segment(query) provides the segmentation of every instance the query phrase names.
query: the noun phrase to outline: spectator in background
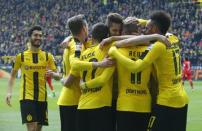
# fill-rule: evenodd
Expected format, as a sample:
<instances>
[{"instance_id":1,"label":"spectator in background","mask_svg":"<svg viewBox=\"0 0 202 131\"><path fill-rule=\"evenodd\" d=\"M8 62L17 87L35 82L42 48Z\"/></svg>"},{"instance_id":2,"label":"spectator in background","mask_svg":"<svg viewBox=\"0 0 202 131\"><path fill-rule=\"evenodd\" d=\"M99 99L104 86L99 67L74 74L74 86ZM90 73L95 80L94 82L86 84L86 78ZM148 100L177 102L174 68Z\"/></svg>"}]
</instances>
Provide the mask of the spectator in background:
<instances>
[{"instance_id":1,"label":"spectator in background","mask_svg":"<svg viewBox=\"0 0 202 131\"><path fill-rule=\"evenodd\" d=\"M43 26L45 35L44 42L45 43L42 48L56 55L60 55L62 53L59 49L59 44L64 38L64 37L70 35L67 32L66 22L68 18L77 14L83 14L87 16L86 18L89 23L89 27L91 30L92 25L98 22L104 22L106 18L108 13L112 12L116 12L120 14L125 17L131 16L135 16L139 18L148 18L148 16L152 10L164 10L172 15L172 29L174 29L170 31L180 35L177 37L181 39L182 47L182 55L188 57L194 66L199 59L198 48L195 48L201 40L202 32L202 11L197 7L198 5L193 2L187 2L164 0L124 0L108 0L103 2L96 0L87 0L83 1L77 0L70 0L66 1L62 0L54 1L34 1L18 0L19 1L10 0L8 1L2 1L0 4L1 11L0 14L2 16L0 19L0 48L0 56L9 55L15 55L20 52L22 52L25 48L23 43L26 41L26 30L34 24L39 24ZM195 54L190 56L190 53ZM187 48L191 50L186 51Z\"/></svg>"}]
</instances>

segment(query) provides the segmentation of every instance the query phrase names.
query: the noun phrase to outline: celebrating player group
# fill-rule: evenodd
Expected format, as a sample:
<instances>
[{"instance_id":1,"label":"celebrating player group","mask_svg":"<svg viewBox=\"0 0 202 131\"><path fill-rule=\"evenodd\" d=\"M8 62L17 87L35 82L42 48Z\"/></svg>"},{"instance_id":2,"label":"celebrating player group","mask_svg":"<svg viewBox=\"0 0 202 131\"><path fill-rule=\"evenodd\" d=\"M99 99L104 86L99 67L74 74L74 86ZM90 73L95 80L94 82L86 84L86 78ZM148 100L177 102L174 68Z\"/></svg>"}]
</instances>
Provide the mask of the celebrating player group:
<instances>
[{"instance_id":1,"label":"celebrating player group","mask_svg":"<svg viewBox=\"0 0 202 131\"><path fill-rule=\"evenodd\" d=\"M32 27L28 32L30 45L28 49L16 56L9 82L6 100L7 104L11 105L12 90L18 69L22 70L20 94L20 103L22 123L26 124L28 131L41 131L43 125L48 125L47 97L46 88L46 78L49 77L60 80L62 89L57 103L59 107L61 126L61 131L186 131L187 114L188 104L188 97L183 87L182 74L184 79L186 75L191 73L187 70L182 72L182 68L180 52L180 42L177 36L168 31L170 27L172 19L168 13L163 11L157 11L152 13L148 20L134 17L123 18L119 13L109 13L105 23L97 23L92 26L92 30L88 33L88 23L83 15L77 15L68 19L67 24L71 34L65 38L61 45L64 49L63 56L63 73L57 71L53 55L40 49L42 42L43 29L39 26ZM190 75L188 75L192 88L193 86Z\"/></svg>"}]
</instances>

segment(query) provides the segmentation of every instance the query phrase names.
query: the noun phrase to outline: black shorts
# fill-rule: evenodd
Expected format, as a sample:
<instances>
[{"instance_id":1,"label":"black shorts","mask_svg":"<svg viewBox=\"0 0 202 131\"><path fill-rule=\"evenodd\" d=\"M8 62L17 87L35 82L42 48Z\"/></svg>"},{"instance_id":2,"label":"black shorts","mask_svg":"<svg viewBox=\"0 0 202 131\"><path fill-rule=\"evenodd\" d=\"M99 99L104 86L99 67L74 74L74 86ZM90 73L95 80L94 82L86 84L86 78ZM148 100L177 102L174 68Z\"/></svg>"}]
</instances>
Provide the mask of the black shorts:
<instances>
[{"instance_id":1,"label":"black shorts","mask_svg":"<svg viewBox=\"0 0 202 131\"><path fill-rule=\"evenodd\" d=\"M60 106L62 105L59 106L60 112L61 127L61 131L76 131L76 121L77 123L76 118L77 106Z\"/></svg>"},{"instance_id":2,"label":"black shorts","mask_svg":"<svg viewBox=\"0 0 202 131\"><path fill-rule=\"evenodd\" d=\"M20 103L21 113L22 121L23 125L25 123L38 122L38 124L43 125L48 125L48 115L47 102L42 102L30 100L21 100Z\"/></svg>"},{"instance_id":3,"label":"black shorts","mask_svg":"<svg viewBox=\"0 0 202 131\"><path fill-rule=\"evenodd\" d=\"M188 105L185 106L181 108L175 108L159 105L155 105L153 108L151 117L150 118L148 126L148 131L186 131L187 113Z\"/></svg>"},{"instance_id":4,"label":"black shorts","mask_svg":"<svg viewBox=\"0 0 202 131\"><path fill-rule=\"evenodd\" d=\"M117 111L117 131L146 131L147 129L147 127L149 120L151 114L149 113L143 113L133 112L121 111Z\"/></svg>"},{"instance_id":5,"label":"black shorts","mask_svg":"<svg viewBox=\"0 0 202 131\"><path fill-rule=\"evenodd\" d=\"M111 112L111 108L109 107L102 107L104 108L90 109L78 109L78 114L77 118L78 122L78 130L76 131L112 131L113 129L112 122Z\"/></svg>"},{"instance_id":6,"label":"black shorts","mask_svg":"<svg viewBox=\"0 0 202 131\"><path fill-rule=\"evenodd\" d=\"M112 122L113 126L112 124L113 128L113 130L111 131L116 131L117 129L117 113L116 115L117 111L116 109L117 105L117 99L112 99L112 105L111 110L112 114L112 118L113 124Z\"/></svg>"}]
</instances>

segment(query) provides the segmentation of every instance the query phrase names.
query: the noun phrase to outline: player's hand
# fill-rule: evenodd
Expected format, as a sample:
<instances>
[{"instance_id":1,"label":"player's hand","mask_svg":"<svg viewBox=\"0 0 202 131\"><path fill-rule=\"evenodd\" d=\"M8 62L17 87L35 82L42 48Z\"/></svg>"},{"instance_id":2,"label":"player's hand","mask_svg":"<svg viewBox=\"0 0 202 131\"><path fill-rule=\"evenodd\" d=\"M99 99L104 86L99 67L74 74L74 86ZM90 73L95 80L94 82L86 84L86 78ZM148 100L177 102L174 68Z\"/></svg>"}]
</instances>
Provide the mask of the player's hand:
<instances>
[{"instance_id":1,"label":"player's hand","mask_svg":"<svg viewBox=\"0 0 202 131\"><path fill-rule=\"evenodd\" d=\"M69 47L69 44L72 38L72 36L70 36L66 37L60 44L60 47L64 49Z\"/></svg>"},{"instance_id":2,"label":"player's hand","mask_svg":"<svg viewBox=\"0 0 202 131\"><path fill-rule=\"evenodd\" d=\"M80 80L80 84L81 92L84 93L86 88L87 88L86 85L85 81L84 83L83 80Z\"/></svg>"},{"instance_id":3,"label":"player's hand","mask_svg":"<svg viewBox=\"0 0 202 131\"><path fill-rule=\"evenodd\" d=\"M133 16L134 17L127 17L124 21L124 23L129 24L131 23L138 24L139 22L137 17Z\"/></svg>"},{"instance_id":4,"label":"player's hand","mask_svg":"<svg viewBox=\"0 0 202 131\"><path fill-rule=\"evenodd\" d=\"M116 62L115 61L114 59L110 58L104 58L100 63L99 67L110 67L114 66Z\"/></svg>"},{"instance_id":5,"label":"player's hand","mask_svg":"<svg viewBox=\"0 0 202 131\"><path fill-rule=\"evenodd\" d=\"M112 38L110 37L108 38L106 38L102 40L99 47L101 48L99 49L101 49L105 48L103 47L111 43L112 42Z\"/></svg>"},{"instance_id":6,"label":"player's hand","mask_svg":"<svg viewBox=\"0 0 202 131\"><path fill-rule=\"evenodd\" d=\"M171 47L171 44L166 37L162 35L158 35L158 40L162 42L166 47Z\"/></svg>"},{"instance_id":7,"label":"player's hand","mask_svg":"<svg viewBox=\"0 0 202 131\"><path fill-rule=\"evenodd\" d=\"M51 70L47 70L45 74L46 79L48 77L55 77L55 72Z\"/></svg>"},{"instance_id":8,"label":"player's hand","mask_svg":"<svg viewBox=\"0 0 202 131\"><path fill-rule=\"evenodd\" d=\"M12 93L7 93L6 97L6 101L7 105L11 107L11 103Z\"/></svg>"}]
</instances>

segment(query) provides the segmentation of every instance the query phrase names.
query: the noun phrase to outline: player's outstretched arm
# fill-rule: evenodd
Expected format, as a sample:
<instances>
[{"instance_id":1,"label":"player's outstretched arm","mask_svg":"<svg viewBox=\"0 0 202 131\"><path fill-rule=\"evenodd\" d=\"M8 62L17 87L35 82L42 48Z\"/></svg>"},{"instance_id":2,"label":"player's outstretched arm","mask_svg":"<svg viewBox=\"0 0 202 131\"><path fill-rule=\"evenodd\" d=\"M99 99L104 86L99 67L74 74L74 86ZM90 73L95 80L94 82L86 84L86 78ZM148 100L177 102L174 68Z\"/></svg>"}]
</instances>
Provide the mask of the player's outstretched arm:
<instances>
[{"instance_id":1,"label":"player's outstretched arm","mask_svg":"<svg viewBox=\"0 0 202 131\"><path fill-rule=\"evenodd\" d=\"M92 69L93 67L93 62L82 61L78 59L76 60L74 60L71 65L71 69L74 70L81 70Z\"/></svg>"},{"instance_id":2,"label":"player's outstretched arm","mask_svg":"<svg viewBox=\"0 0 202 131\"><path fill-rule=\"evenodd\" d=\"M14 84L17 72L17 70L12 70L11 73L11 75L8 82L8 85L6 98L6 102L8 106L12 106L11 105L12 91Z\"/></svg>"},{"instance_id":3,"label":"player's outstretched arm","mask_svg":"<svg viewBox=\"0 0 202 131\"><path fill-rule=\"evenodd\" d=\"M134 61L121 54L116 47L111 47L108 53L111 57L116 59L117 62L124 66L124 67L132 72L137 72L141 71L155 61L159 56L164 55L164 54L166 51L166 46L159 42L157 42L154 44L149 47L148 46L148 50L146 50L138 60Z\"/></svg>"},{"instance_id":4,"label":"player's outstretched arm","mask_svg":"<svg viewBox=\"0 0 202 131\"><path fill-rule=\"evenodd\" d=\"M64 49L68 47L69 47L69 42L71 41L72 37L73 36L69 36L67 37L60 43L60 47Z\"/></svg>"},{"instance_id":5,"label":"player's outstretched arm","mask_svg":"<svg viewBox=\"0 0 202 131\"><path fill-rule=\"evenodd\" d=\"M62 85L66 87L69 87L73 82L73 81L77 80L78 77L75 76L71 74L68 75L68 76L62 79L61 80Z\"/></svg>"},{"instance_id":6,"label":"player's outstretched arm","mask_svg":"<svg viewBox=\"0 0 202 131\"><path fill-rule=\"evenodd\" d=\"M115 41L122 40L134 37L134 35L125 35L121 36L112 36L102 40L102 42L100 44L100 49L101 49L105 48L103 47L106 46Z\"/></svg>"},{"instance_id":7,"label":"player's outstretched arm","mask_svg":"<svg viewBox=\"0 0 202 131\"><path fill-rule=\"evenodd\" d=\"M106 58L101 61L99 62L91 62L76 60L72 63L72 67L71 69L76 71L77 69L77 71L80 70L84 70L96 68L104 68L113 66L115 63L116 62L111 59L106 59Z\"/></svg>"},{"instance_id":8,"label":"player's outstretched arm","mask_svg":"<svg viewBox=\"0 0 202 131\"><path fill-rule=\"evenodd\" d=\"M82 89L89 88L94 88L103 86L107 81L111 78L114 71L114 67L109 67L111 68L106 68L102 73L101 75L87 82L81 83L80 85Z\"/></svg>"},{"instance_id":9,"label":"player's outstretched arm","mask_svg":"<svg viewBox=\"0 0 202 131\"><path fill-rule=\"evenodd\" d=\"M62 75L57 71L50 70L46 71L46 75L45 73L46 77L51 77L56 80L60 80L62 77Z\"/></svg>"},{"instance_id":10,"label":"player's outstretched arm","mask_svg":"<svg viewBox=\"0 0 202 131\"><path fill-rule=\"evenodd\" d=\"M141 45L150 45L152 41L157 40L163 43L167 46L171 46L170 42L169 42L165 36L157 34L153 34L151 35L146 35L134 36L134 37L123 40L122 40L115 42L115 44L114 45L119 48L122 47L131 47Z\"/></svg>"}]
</instances>

